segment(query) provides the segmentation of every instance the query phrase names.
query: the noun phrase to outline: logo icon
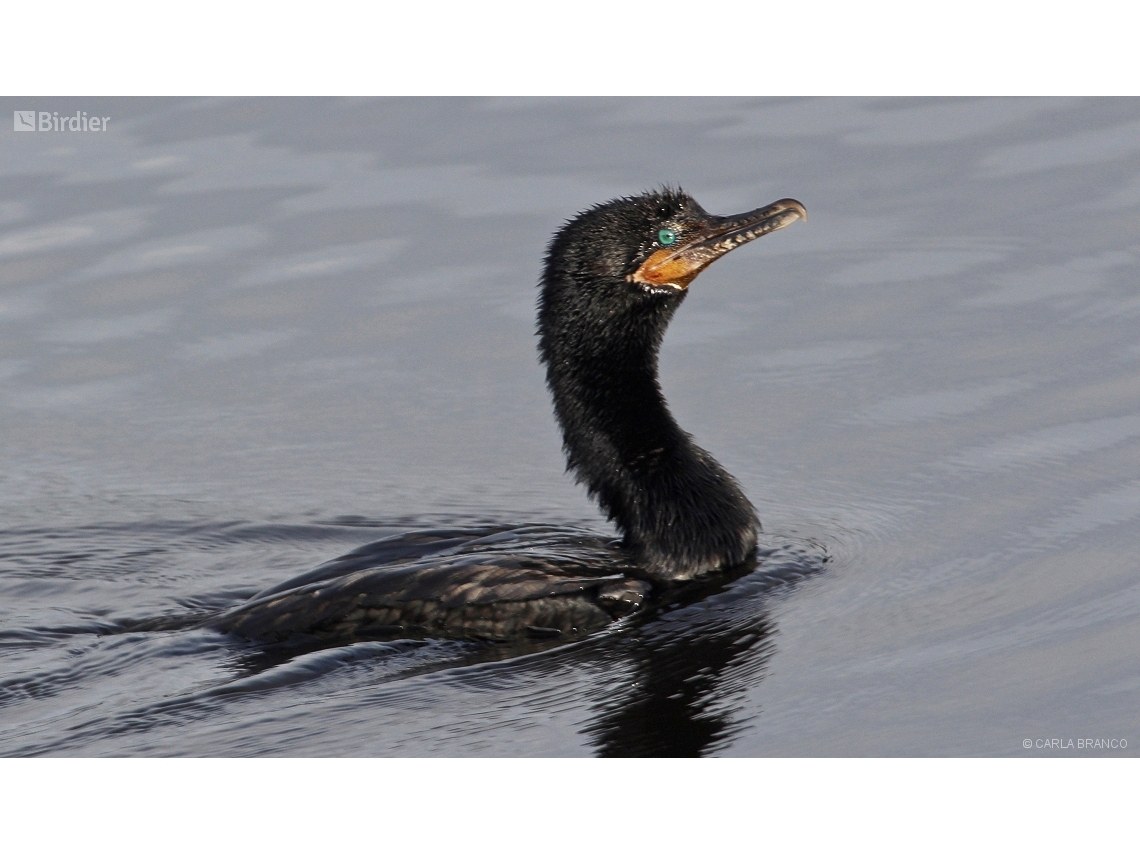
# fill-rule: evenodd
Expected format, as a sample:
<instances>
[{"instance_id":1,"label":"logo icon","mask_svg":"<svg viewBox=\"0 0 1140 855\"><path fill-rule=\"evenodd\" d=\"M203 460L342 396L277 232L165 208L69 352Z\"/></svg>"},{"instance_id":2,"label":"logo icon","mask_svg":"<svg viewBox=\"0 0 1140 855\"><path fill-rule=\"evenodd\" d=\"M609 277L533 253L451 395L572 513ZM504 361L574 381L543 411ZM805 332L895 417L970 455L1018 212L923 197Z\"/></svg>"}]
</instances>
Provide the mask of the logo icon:
<instances>
[{"instance_id":1,"label":"logo icon","mask_svg":"<svg viewBox=\"0 0 1140 855\"><path fill-rule=\"evenodd\" d=\"M34 110L29 111L14 111L13 118L14 131L36 131L36 115Z\"/></svg>"}]
</instances>

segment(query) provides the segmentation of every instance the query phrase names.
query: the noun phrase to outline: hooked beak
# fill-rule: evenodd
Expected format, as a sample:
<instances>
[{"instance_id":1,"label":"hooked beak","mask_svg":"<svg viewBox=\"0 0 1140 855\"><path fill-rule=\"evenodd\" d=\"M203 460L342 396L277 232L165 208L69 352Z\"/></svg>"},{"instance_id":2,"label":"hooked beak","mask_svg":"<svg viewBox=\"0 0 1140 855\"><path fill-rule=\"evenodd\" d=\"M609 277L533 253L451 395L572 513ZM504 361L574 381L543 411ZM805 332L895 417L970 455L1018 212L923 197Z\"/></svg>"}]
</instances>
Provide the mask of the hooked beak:
<instances>
[{"instance_id":1,"label":"hooked beak","mask_svg":"<svg viewBox=\"0 0 1140 855\"><path fill-rule=\"evenodd\" d=\"M709 216L704 226L687 235L682 245L657 250L628 277L631 281L654 287L671 287L677 290L685 290L694 278L715 260L733 249L757 238L786 227L797 220L807 220L807 214L803 204L793 199L782 199L768 206L746 213L730 217Z\"/></svg>"}]
</instances>

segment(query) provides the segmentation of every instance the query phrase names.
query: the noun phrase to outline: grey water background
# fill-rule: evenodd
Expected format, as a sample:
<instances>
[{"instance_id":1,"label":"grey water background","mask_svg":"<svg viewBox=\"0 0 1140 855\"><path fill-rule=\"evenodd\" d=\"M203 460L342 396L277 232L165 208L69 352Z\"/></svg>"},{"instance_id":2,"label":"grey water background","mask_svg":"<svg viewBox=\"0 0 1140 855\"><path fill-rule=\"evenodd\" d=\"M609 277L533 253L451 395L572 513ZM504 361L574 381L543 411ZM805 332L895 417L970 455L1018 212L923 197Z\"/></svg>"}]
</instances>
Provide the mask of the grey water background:
<instances>
[{"instance_id":1,"label":"grey water background","mask_svg":"<svg viewBox=\"0 0 1140 855\"><path fill-rule=\"evenodd\" d=\"M1138 755L1140 678L1140 101L1127 99L576 99L188 100L3 98L0 179L0 753L7 755L583 755L624 752L650 731L682 753L733 755ZM714 601L606 639L489 660L467 645L365 643L277 659L207 630L112 632L121 622L225 607L372 539L422 526L530 523L611 531L563 469L560 444L533 345L535 286L547 238L571 214L593 203L665 183L680 184L713 213L736 213L790 195L805 203L811 219L731 254L697 279L662 348L662 383L678 420L740 480L771 536L820 545L832 558L825 571L776 590L751 577ZM111 116L107 133L14 133L6 116L24 109ZM1127 749L1075 748L1081 738L1127 739Z\"/></svg>"}]
</instances>

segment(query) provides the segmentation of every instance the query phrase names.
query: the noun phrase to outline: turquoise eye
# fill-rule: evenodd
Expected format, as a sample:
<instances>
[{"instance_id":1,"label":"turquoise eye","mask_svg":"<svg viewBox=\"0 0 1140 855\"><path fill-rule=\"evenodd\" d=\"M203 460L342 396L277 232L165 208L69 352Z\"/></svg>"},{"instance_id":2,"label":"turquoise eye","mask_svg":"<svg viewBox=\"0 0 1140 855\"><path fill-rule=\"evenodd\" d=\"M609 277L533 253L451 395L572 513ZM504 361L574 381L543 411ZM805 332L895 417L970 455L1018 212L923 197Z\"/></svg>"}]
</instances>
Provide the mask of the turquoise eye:
<instances>
[{"instance_id":1,"label":"turquoise eye","mask_svg":"<svg viewBox=\"0 0 1140 855\"><path fill-rule=\"evenodd\" d=\"M658 231L658 243L663 246L671 246L677 241L677 234L674 230L665 228Z\"/></svg>"}]
</instances>

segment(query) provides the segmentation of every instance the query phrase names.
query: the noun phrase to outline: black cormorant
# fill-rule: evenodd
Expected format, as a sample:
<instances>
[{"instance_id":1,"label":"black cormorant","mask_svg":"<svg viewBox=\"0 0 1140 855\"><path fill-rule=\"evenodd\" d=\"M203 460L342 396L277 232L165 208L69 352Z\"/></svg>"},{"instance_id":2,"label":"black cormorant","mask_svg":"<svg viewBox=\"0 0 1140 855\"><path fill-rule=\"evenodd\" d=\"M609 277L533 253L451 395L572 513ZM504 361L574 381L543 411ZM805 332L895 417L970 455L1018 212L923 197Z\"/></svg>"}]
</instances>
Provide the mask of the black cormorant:
<instances>
[{"instance_id":1,"label":"black cormorant","mask_svg":"<svg viewBox=\"0 0 1140 855\"><path fill-rule=\"evenodd\" d=\"M732 218L710 215L683 191L667 189L599 204L567 222L554 236L547 251L538 310L539 351L563 436L568 465L623 535L620 546L552 528L534 526L471 534L460 530L415 532L371 544L259 595L204 624L253 639L278 641L300 636L337 640L379 635L507 640L522 637L573 638L597 629L677 589L748 564L756 549L759 520L737 482L678 426L669 411L658 382L658 352L667 325L699 272L733 248L807 217L803 205L789 198Z\"/></svg>"}]
</instances>

